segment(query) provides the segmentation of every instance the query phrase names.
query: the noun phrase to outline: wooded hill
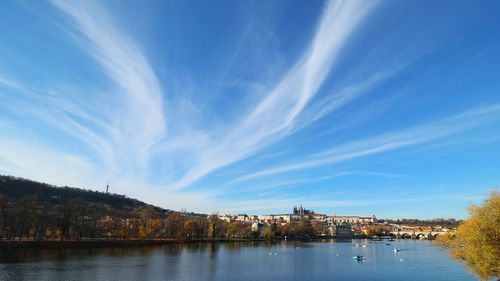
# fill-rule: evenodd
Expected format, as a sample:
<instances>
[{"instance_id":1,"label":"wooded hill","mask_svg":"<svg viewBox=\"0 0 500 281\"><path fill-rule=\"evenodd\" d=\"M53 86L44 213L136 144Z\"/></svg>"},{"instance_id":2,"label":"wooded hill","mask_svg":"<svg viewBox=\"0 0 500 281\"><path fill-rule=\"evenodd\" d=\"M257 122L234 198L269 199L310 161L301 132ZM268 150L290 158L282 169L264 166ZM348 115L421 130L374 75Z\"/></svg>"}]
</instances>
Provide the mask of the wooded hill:
<instances>
[{"instance_id":1,"label":"wooded hill","mask_svg":"<svg viewBox=\"0 0 500 281\"><path fill-rule=\"evenodd\" d=\"M124 195L114 194L65 186L61 187L16 177L0 175L0 195L13 200L19 199L28 196L36 196L39 202L45 202L54 205L60 205L69 200L78 199L82 199L90 203L98 203L105 204L113 209L125 211L130 211L137 207L152 206L158 213L168 213L169 210L147 204L136 199L129 198Z\"/></svg>"},{"instance_id":2,"label":"wooded hill","mask_svg":"<svg viewBox=\"0 0 500 281\"><path fill-rule=\"evenodd\" d=\"M238 222L227 223L220 220L216 214L212 215L208 218L206 214L201 214L173 211L149 205L143 202L120 195L68 187L58 187L47 184L9 176L0 176L0 242L7 242L15 240L32 242L51 241L87 241L99 239L124 240L122 241L166 239L189 240L246 238L252 235L251 227L248 223Z\"/></svg>"}]
</instances>

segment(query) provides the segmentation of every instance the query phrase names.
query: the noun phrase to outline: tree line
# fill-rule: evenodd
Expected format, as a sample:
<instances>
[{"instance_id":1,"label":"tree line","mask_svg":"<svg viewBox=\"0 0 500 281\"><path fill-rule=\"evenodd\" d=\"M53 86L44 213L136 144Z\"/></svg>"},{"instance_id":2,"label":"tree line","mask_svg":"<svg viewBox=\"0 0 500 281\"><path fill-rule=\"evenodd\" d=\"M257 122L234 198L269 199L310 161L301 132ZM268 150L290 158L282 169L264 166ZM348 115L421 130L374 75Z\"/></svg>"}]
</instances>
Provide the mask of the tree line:
<instances>
[{"instance_id":1,"label":"tree line","mask_svg":"<svg viewBox=\"0 0 500 281\"><path fill-rule=\"evenodd\" d=\"M252 223L239 221L222 221L217 214L207 215L173 211L163 212L150 205L141 205L129 210L117 209L101 202L93 203L81 198L68 199L59 204L52 204L38 199L35 194L13 199L0 194L0 238L10 240L33 240L37 241L52 240L123 239L139 239L143 240L162 239L192 240L219 239L256 239L260 238L269 239L286 236L290 238L310 238L326 232L326 224L306 221L294 222L286 224L275 223L267 224L260 224L259 228L252 229Z\"/></svg>"},{"instance_id":2,"label":"tree line","mask_svg":"<svg viewBox=\"0 0 500 281\"><path fill-rule=\"evenodd\" d=\"M251 225L237 222L225 223L215 214L210 216L188 213L183 213L171 211L163 213L153 206L147 205L141 205L129 210L117 209L101 202L93 203L81 198L68 199L59 204L51 204L40 200L34 195L25 196L18 199L10 199L0 194L0 238L11 240L15 239L20 240L26 239L39 241L46 240L74 240L97 239L191 239L242 238L250 237Z\"/></svg>"},{"instance_id":3,"label":"tree line","mask_svg":"<svg viewBox=\"0 0 500 281\"><path fill-rule=\"evenodd\" d=\"M217 214L210 215L171 211L144 203L121 195L69 187L58 187L25 179L8 176L0 176L0 239L17 240L27 239L36 241L49 240L122 239L185 239L189 240L198 239L253 239L260 238L271 239L276 237L303 238L310 238L327 232L326 223L303 221L284 224L278 223L260 224L252 229L252 223L237 221L222 221Z\"/></svg>"}]
</instances>

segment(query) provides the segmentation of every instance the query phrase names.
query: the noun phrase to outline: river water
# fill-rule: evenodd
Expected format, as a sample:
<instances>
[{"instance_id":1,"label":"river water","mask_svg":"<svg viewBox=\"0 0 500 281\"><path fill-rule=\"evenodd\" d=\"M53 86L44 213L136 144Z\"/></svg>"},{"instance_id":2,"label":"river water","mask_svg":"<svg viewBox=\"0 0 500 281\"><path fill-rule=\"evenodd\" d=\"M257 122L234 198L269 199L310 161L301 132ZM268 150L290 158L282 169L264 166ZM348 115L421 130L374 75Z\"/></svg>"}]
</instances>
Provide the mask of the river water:
<instances>
[{"instance_id":1,"label":"river water","mask_svg":"<svg viewBox=\"0 0 500 281\"><path fill-rule=\"evenodd\" d=\"M408 280L478 280L475 276L469 274L466 269L449 258L446 250L435 246L429 241L405 240L373 242L366 240L351 240L343 242L333 241L303 243L299 242L287 242L267 243L261 242L231 243L181 244L146 247L113 248L76 250L71 249L55 249L35 250L21 249L8 253L4 251L0 253L0 280L118 280L122 281L133 280L212 280L221 281L250 280L254 281L265 280ZM356 255L365 256L365 261L358 261L352 258ZM394 248L401 248L400 252L394 252Z\"/></svg>"}]
</instances>

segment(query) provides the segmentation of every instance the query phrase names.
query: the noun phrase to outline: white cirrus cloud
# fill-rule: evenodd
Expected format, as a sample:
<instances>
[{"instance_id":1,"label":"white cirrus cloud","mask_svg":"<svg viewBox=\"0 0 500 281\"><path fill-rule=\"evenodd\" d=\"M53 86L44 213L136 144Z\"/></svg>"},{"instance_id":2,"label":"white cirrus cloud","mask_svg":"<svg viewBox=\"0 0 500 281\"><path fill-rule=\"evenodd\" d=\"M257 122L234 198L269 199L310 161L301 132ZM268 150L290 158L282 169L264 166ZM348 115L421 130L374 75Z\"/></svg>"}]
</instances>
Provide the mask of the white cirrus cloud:
<instances>
[{"instance_id":1,"label":"white cirrus cloud","mask_svg":"<svg viewBox=\"0 0 500 281\"><path fill-rule=\"evenodd\" d=\"M336 60L349 37L376 5L375 1L368 2L360 1L333 1L327 3L312 42L295 64L263 99L238 124L219 139L214 140L205 150L206 151L185 174L182 178L171 185L171 189L181 189L214 171L224 166L241 160L253 154L259 150L277 141L296 125L296 120L310 100L315 96L335 64Z\"/></svg>"}]
</instances>

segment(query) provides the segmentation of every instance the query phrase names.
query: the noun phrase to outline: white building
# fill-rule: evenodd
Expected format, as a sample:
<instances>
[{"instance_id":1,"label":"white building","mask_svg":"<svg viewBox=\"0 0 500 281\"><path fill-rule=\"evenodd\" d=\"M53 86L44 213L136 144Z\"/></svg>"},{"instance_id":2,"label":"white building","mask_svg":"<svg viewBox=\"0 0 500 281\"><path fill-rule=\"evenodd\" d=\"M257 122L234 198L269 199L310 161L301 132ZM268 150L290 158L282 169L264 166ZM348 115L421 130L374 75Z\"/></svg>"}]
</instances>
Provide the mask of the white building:
<instances>
[{"instance_id":1,"label":"white building","mask_svg":"<svg viewBox=\"0 0 500 281\"><path fill-rule=\"evenodd\" d=\"M259 221L259 217L256 215L248 215L248 220L251 221Z\"/></svg>"},{"instance_id":2,"label":"white building","mask_svg":"<svg viewBox=\"0 0 500 281\"><path fill-rule=\"evenodd\" d=\"M262 221L272 223L276 222L277 223L281 222L285 222L289 223L292 219L292 215L290 214L274 214L270 215L262 215L259 217L260 221Z\"/></svg>"},{"instance_id":3,"label":"white building","mask_svg":"<svg viewBox=\"0 0 500 281\"><path fill-rule=\"evenodd\" d=\"M224 215L220 215L218 218L223 221L226 222L230 222L234 220L234 216L230 215L226 215L228 214Z\"/></svg>"},{"instance_id":4,"label":"white building","mask_svg":"<svg viewBox=\"0 0 500 281\"><path fill-rule=\"evenodd\" d=\"M247 214L238 214L236 217L236 221L249 221L249 218Z\"/></svg>"},{"instance_id":5,"label":"white building","mask_svg":"<svg viewBox=\"0 0 500 281\"><path fill-rule=\"evenodd\" d=\"M261 232L262 228L263 228L264 224L259 222L253 222L251 228L252 231L256 231Z\"/></svg>"},{"instance_id":6,"label":"white building","mask_svg":"<svg viewBox=\"0 0 500 281\"><path fill-rule=\"evenodd\" d=\"M355 224L360 223L364 224L369 223L373 223L377 222L376 216L375 215L371 216L334 216L336 215L328 217L328 221L331 223L340 224L346 223L347 224Z\"/></svg>"}]
</instances>

